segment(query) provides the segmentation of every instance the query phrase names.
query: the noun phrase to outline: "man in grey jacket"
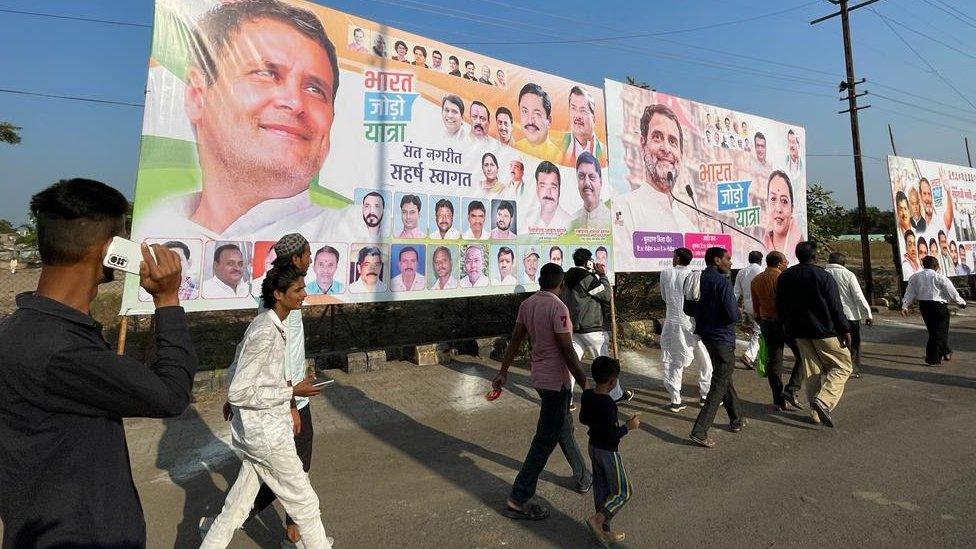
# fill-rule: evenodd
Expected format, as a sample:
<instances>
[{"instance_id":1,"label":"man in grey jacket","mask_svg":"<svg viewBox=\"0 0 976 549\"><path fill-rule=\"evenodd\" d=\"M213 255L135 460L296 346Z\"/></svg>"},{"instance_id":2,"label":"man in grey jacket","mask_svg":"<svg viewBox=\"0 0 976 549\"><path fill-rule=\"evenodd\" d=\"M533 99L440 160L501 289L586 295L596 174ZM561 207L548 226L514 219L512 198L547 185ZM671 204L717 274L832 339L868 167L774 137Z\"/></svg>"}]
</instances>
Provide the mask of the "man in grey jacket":
<instances>
[{"instance_id":1,"label":"man in grey jacket","mask_svg":"<svg viewBox=\"0 0 976 549\"><path fill-rule=\"evenodd\" d=\"M565 290L561 298L569 310L573 326L572 343L578 356L581 360L585 352L589 352L592 360L599 356L609 356L608 345L610 339L609 328L609 310L612 288L606 274L605 266L592 262L592 252L585 248L579 248L573 254L574 267L567 271L565 279ZM629 400L635 395L632 390L623 391L618 382L609 395L618 402Z\"/></svg>"}]
</instances>

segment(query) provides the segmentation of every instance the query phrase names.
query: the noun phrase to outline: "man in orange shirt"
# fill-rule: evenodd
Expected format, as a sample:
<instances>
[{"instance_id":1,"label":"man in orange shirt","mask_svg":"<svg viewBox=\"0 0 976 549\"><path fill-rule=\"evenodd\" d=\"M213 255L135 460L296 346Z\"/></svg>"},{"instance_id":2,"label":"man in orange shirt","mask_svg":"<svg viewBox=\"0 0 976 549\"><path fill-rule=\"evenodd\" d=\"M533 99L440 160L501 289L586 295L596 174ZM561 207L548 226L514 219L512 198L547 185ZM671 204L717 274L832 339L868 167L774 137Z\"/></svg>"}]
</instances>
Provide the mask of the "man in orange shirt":
<instances>
[{"instance_id":1,"label":"man in orange shirt","mask_svg":"<svg viewBox=\"0 0 976 549\"><path fill-rule=\"evenodd\" d=\"M786 335L782 322L779 320L776 305L776 289L778 277L789 264L783 252L774 251L767 254L765 259L767 267L764 271L753 278L750 286L752 298L753 315L759 323L766 345L768 356L766 369L768 382L772 391L774 406L780 410L786 410L789 403L800 410L802 408L795 394L800 390L802 371L800 364L800 353L794 339ZM788 345L795 356L794 368L788 383L784 389L781 377L783 366L783 357L784 345Z\"/></svg>"}]
</instances>

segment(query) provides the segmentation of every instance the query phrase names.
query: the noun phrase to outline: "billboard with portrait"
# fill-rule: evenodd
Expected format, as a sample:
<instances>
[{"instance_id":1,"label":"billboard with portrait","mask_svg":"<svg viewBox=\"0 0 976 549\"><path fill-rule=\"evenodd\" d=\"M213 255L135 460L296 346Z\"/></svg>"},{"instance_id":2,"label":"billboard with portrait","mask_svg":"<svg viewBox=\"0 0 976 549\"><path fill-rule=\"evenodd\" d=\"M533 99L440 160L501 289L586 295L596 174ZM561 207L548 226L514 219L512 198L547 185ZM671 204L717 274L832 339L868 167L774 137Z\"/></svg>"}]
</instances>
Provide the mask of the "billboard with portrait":
<instances>
[{"instance_id":1,"label":"billboard with portrait","mask_svg":"<svg viewBox=\"0 0 976 549\"><path fill-rule=\"evenodd\" d=\"M796 243L807 238L805 133L802 127L688 100L651 90L606 80L604 89L607 101L610 171L613 189L611 210L613 215L614 269L619 272L659 271L671 265L674 248L685 247L693 251L693 267L701 268L706 248L720 246L732 252L734 269L746 266L749 251L783 251L792 263Z\"/></svg>"},{"instance_id":2,"label":"billboard with portrait","mask_svg":"<svg viewBox=\"0 0 976 549\"><path fill-rule=\"evenodd\" d=\"M927 255L938 259L939 271L947 276L964 276L973 274L976 227L973 220L976 213L976 169L968 167L902 157L888 156L888 165L901 261L902 275L905 280L922 269L922 259Z\"/></svg>"},{"instance_id":3,"label":"billboard with portrait","mask_svg":"<svg viewBox=\"0 0 976 549\"><path fill-rule=\"evenodd\" d=\"M299 232L311 243L312 264L307 279L309 304L440 298L535 290L542 249L586 247L606 259L611 246L605 117L602 90L491 58L308 2L285 0L157 0L133 219L133 240L166 243L189 254L184 306L190 311L255 307L264 274L275 258L271 244L286 233ZM140 299L135 276L127 279L122 313L137 314L151 311L152 301Z\"/></svg>"}]
</instances>

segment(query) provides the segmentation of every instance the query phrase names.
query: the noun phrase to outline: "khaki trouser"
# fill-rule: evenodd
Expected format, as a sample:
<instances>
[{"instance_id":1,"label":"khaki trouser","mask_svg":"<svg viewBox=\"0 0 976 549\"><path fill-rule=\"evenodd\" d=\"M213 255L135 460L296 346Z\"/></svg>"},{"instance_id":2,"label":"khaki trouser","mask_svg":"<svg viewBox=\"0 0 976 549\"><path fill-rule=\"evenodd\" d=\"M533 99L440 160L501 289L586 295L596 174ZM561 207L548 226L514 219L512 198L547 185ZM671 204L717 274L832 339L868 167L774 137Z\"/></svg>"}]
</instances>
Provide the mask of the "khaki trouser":
<instances>
[{"instance_id":1,"label":"khaki trouser","mask_svg":"<svg viewBox=\"0 0 976 549\"><path fill-rule=\"evenodd\" d=\"M820 400L830 411L836 406L842 396L845 384L852 372L852 360L849 350L841 346L837 337L830 337L823 339L795 339L801 351L803 373L808 397L811 403L815 399Z\"/></svg>"}]
</instances>

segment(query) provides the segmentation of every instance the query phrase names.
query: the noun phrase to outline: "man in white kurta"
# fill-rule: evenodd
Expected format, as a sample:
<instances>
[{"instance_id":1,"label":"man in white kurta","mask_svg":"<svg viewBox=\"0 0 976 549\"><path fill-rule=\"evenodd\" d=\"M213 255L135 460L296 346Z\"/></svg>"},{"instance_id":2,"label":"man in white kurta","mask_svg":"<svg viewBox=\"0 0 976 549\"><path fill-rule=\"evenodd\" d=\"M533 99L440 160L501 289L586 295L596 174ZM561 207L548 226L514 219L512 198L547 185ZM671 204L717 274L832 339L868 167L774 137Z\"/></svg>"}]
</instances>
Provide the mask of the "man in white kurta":
<instances>
[{"instance_id":1,"label":"man in white kurta","mask_svg":"<svg viewBox=\"0 0 976 549\"><path fill-rule=\"evenodd\" d=\"M661 334L662 363L664 367L664 383L671 400L668 409L677 413L686 407L682 402L680 393L682 382L683 370L693 363L697 363L699 370L699 387L701 400L704 401L709 390L712 372L712 364L704 345L698 336L693 333L694 321L683 312L684 300L683 288L685 281L692 273L689 267L692 257L691 251L686 248L677 248L674 253L673 266L661 271L660 282L662 297L666 305L666 315Z\"/></svg>"},{"instance_id":2,"label":"man in white kurta","mask_svg":"<svg viewBox=\"0 0 976 549\"><path fill-rule=\"evenodd\" d=\"M741 301L743 309L743 318L750 326L752 330L745 352L741 359L745 366L750 369L754 368L753 364L759 353L759 340L761 329L752 314L753 309L751 287L752 280L764 270L761 264L763 260L763 252L751 251L748 256L749 264L738 272L735 280L733 292L737 302Z\"/></svg>"}]
</instances>

